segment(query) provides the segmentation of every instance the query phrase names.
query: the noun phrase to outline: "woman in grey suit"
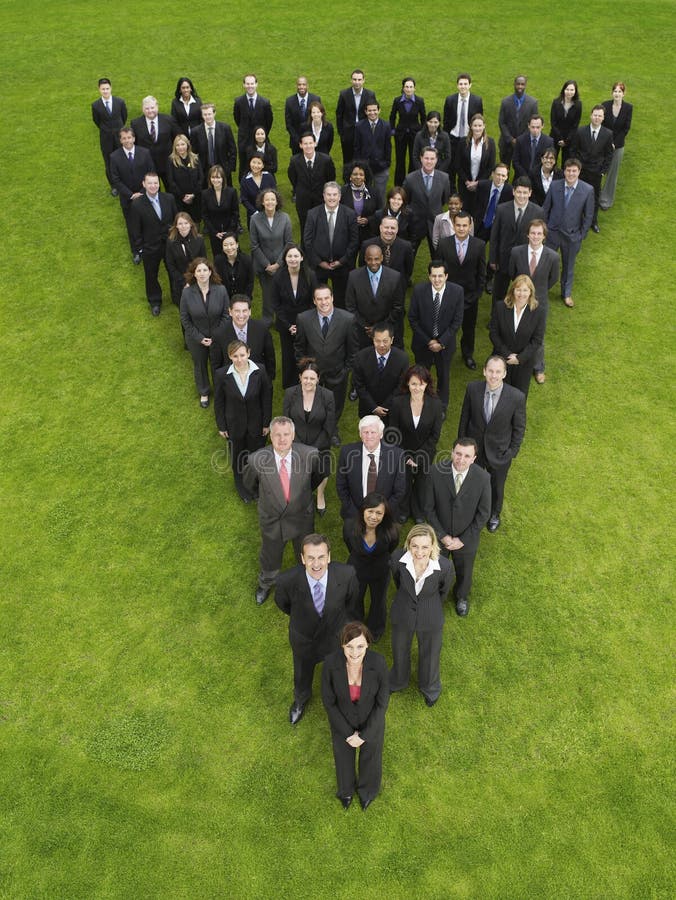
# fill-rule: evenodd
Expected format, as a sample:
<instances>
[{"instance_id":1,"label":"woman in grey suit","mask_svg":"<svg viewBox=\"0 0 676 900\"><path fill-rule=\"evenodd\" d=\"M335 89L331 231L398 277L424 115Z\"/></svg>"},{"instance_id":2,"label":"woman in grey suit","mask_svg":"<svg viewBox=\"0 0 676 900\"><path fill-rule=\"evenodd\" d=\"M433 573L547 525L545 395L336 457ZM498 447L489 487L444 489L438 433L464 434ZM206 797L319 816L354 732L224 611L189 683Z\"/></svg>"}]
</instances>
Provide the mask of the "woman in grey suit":
<instances>
[{"instance_id":1,"label":"woman in grey suit","mask_svg":"<svg viewBox=\"0 0 676 900\"><path fill-rule=\"evenodd\" d=\"M272 323L274 314L273 308L272 285L273 278L282 263L284 246L293 240L291 221L287 213L281 212L282 198L275 189L267 188L260 192L257 198L258 211L252 217L249 225L251 248L255 272L258 276L261 286L263 299L262 312L262 319L268 326Z\"/></svg>"}]
</instances>

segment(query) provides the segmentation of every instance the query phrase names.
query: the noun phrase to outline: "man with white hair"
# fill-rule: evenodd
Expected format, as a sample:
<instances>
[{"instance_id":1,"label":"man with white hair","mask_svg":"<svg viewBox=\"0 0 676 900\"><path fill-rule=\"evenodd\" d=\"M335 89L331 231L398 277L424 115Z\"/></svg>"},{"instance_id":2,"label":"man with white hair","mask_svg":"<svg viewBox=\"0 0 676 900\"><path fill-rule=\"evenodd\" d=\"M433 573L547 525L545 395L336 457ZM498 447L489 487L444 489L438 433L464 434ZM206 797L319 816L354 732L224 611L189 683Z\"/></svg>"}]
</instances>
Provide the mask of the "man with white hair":
<instances>
[{"instance_id":1,"label":"man with white hair","mask_svg":"<svg viewBox=\"0 0 676 900\"><path fill-rule=\"evenodd\" d=\"M400 448L383 442L384 422L376 415L369 415L362 418L358 424L360 441L343 445L340 450L336 480L336 489L341 502L341 514L344 519L349 519L357 515L360 506L365 496L375 491L383 495L390 505L393 515L396 516L398 503L405 493L406 487L404 454Z\"/></svg>"},{"instance_id":2,"label":"man with white hair","mask_svg":"<svg viewBox=\"0 0 676 900\"><path fill-rule=\"evenodd\" d=\"M133 119L130 123L135 135L137 146L150 150L154 165L154 169L159 175L165 187L167 187L166 175L167 171L168 159L172 151L173 140L177 133L176 127L172 119L169 115L159 113L158 102L154 96L150 95L144 98L142 102L143 115Z\"/></svg>"}]
</instances>

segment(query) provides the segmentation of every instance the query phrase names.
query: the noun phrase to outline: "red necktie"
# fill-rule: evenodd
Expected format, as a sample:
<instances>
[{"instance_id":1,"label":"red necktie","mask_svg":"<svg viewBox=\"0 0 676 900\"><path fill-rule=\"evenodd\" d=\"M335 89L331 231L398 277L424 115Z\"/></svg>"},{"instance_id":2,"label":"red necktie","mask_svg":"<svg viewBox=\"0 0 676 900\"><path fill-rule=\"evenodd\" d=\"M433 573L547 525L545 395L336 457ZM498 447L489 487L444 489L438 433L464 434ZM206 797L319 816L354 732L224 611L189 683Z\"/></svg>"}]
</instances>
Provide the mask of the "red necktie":
<instances>
[{"instance_id":1,"label":"red necktie","mask_svg":"<svg viewBox=\"0 0 676 900\"><path fill-rule=\"evenodd\" d=\"M280 460L280 465L279 472L282 489L286 503L288 504L290 496L290 480L289 473L287 469L287 462L285 458Z\"/></svg>"},{"instance_id":2,"label":"red necktie","mask_svg":"<svg viewBox=\"0 0 676 900\"><path fill-rule=\"evenodd\" d=\"M531 254L530 267L530 273L531 277L534 275L537 265L536 253L533 250Z\"/></svg>"}]
</instances>

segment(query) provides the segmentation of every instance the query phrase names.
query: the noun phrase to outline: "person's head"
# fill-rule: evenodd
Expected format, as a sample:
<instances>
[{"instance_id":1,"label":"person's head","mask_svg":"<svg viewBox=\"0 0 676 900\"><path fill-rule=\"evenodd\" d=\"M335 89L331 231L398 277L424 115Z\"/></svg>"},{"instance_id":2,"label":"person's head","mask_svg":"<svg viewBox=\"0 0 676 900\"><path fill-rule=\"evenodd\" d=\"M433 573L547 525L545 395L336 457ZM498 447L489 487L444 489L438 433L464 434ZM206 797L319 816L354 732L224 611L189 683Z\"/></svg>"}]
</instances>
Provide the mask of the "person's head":
<instances>
[{"instance_id":1,"label":"person's head","mask_svg":"<svg viewBox=\"0 0 676 900\"><path fill-rule=\"evenodd\" d=\"M332 288L327 285L319 285L314 289L313 296L313 302L318 312L322 316L330 316L334 308Z\"/></svg>"},{"instance_id":2,"label":"person's head","mask_svg":"<svg viewBox=\"0 0 676 900\"><path fill-rule=\"evenodd\" d=\"M251 315L251 300L246 294L234 294L229 301L229 310L232 321L237 328L243 328L247 323Z\"/></svg>"},{"instance_id":3,"label":"person's head","mask_svg":"<svg viewBox=\"0 0 676 900\"><path fill-rule=\"evenodd\" d=\"M529 201L532 191L532 184L530 180L527 176L521 176L513 181L513 191L514 201L517 207L521 208L525 208Z\"/></svg>"},{"instance_id":4,"label":"person's head","mask_svg":"<svg viewBox=\"0 0 676 900\"><path fill-rule=\"evenodd\" d=\"M325 183L323 190L323 198L325 206L330 210L336 210L340 202L341 195L340 188L337 182L333 181Z\"/></svg>"},{"instance_id":5,"label":"person's head","mask_svg":"<svg viewBox=\"0 0 676 900\"><path fill-rule=\"evenodd\" d=\"M485 120L482 114L478 113L471 117L470 126L470 133L472 138L477 142L486 136L486 127Z\"/></svg>"},{"instance_id":6,"label":"person's head","mask_svg":"<svg viewBox=\"0 0 676 900\"><path fill-rule=\"evenodd\" d=\"M360 69L354 69L351 74L351 84L353 89L356 93L360 93L363 87L365 79L364 72Z\"/></svg>"},{"instance_id":7,"label":"person's head","mask_svg":"<svg viewBox=\"0 0 676 900\"><path fill-rule=\"evenodd\" d=\"M528 130L531 138L539 138L542 132L543 124L543 119L539 114L530 116L528 124Z\"/></svg>"},{"instance_id":8,"label":"person's head","mask_svg":"<svg viewBox=\"0 0 676 900\"><path fill-rule=\"evenodd\" d=\"M212 263L205 257L197 257L189 263L185 276L188 283L191 284L196 282L203 285L212 281L216 284L220 284L220 278L214 269Z\"/></svg>"},{"instance_id":9,"label":"person's head","mask_svg":"<svg viewBox=\"0 0 676 900\"><path fill-rule=\"evenodd\" d=\"M394 335L393 327L388 323L383 322L374 324L372 332L372 338L374 347L378 355L383 356L387 355L390 351L393 345Z\"/></svg>"},{"instance_id":10,"label":"person's head","mask_svg":"<svg viewBox=\"0 0 676 900\"><path fill-rule=\"evenodd\" d=\"M323 126L326 122L326 111L324 105L319 101L313 101L309 104L308 111L308 118L317 125L321 122Z\"/></svg>"},{"instance_id":11,"label":"person's head","mask_svg":"<svg viewBox=\"0 0 676 900\"><path fill-rule=\"evenodd\" d=\"M135 144L135 134L132 128L125 127L120 130L119 137L122 148L127 152L131 150Z\"/></svg>"},{"instance_id":12,"label":"person's head","mask_svg":"<svg viewBox=\"0 0 676 900\"><path fill-rule=\"evenodd\" d=\"M495 187L501 187L507 181L509 174L509 167L503 163L497 163L494 167L491 173L491 178Z\"/></svg>"},{"instance_id":13,"label":"person's head","mask_svg":"<svg viewBox=\"0 0 676 900\"><path fill-rule=\"evenodd\" d=\"M514 92L517 96L521 96L525 93L527 82L526 76L522 75L517 75L514 81Z\"/></svg>"},{"instance_id":14,"label":"person's head","mask_svg":"<svg viewBox=\"0 0 676 900\"><path fill-rule=\"evenodd\" d=\"M179 236L185 239L189 235L193 237L197 237L198 231L196 226L191 216L186 212L179 212L175 217L168 236L170 240L176 240Z\"/></svg>"},{"instance_id":15,"label":"person's head","mask_svg":"<svg viewBox=\"0 0 676 900\"><path fill-rule=\"evenodd\" d=\"M318 365L315 359L310 357L305 357L300 360L298 364L299 380L304 391L315 391L318 385L320 374Z\"/></svg>"},{"instance_id":16,"label":"person's head","mask_svg":"<svg viewBox=\"0 0 676 900\"><path fill-rule=\"evenodd\" d=\"M420 155L421 167L424 174L428 175L433 173L437 165L438 155L436 148L428 147L423 149Z\"/></svg>"},{"instance_id":17,"label":"person's head","mask_svg":"<svg viewBox=\"0 0 676 900\"><path fill-rule=\"evenodd\" d=\"M567 185L574 186L577 182L581 173L582 165L579 159L572 157L566 160L564 164L564 178Z\"/></svg>"},{"instance_id":18,"label":"person's head","mask_svg":"<svg viewBox=\"0 0 676 900\"><path fill-rule=\"evenodd\" d=\"M453 215L453 226L456 237L460 240L463 241L469 236L471 224L471 216L466 210L461 210Z\"/></svg>"},{"instance_id":19,"label":"person's head","mask_svg":"<svg viewBox=\"0 0 676 900\"><path fill-rule=\"evenodd\" d=\"M181 99L187 102L192 97L197 98L197 93L190 78L186 77L178 78L175 94L175 99Z\"/></svg>"},{"instance_id":20,"label":"person's head","mask_svg":"<svg viewBox=\"0 0 676 900\"><path fill-rule=\"evenodd\" d=\"M408 368L404 375L402 382L401 393L407 393L408 392L413 399L420 399L425 394L432 396L436 396L432 377L430 372L425 366L416 363Z\"/></svg>"},{"instance_id":21,"label":"person's head","mask_svg":"<svg viewBox=\"0 0 676 900\"><path fill-rule=\"evenodd\" d=\"M297 77L296 82L296 91L299 97L303 98L307 95L308 91L308 81L306 77L301 75Z\"/></svg>"},{"instance_id":22,"label":"person's head","mask_svg":"<svg viewBox=\"0 0 676 900\"><path fill-rule=\"evenodd\" d=\"M222 246L223 252L225 255L231 258L237 255L239 248L237 235L233 232L226 232L223 236Z\"/></svg>"},{"instance_id":23,"label":"person's head","mask_svg":"<svg viewBox=\"0 0 676 900\"><path fill-rule=\"evenodd\" d=\"M441 113L437 110L430 110L426 116L426 126L429 134L435 134L439 130L441 123Z\"/></svg>"},{"instance_id":24,"label":"person's head","mask_svg":"<svg viewBox=\"0 0 676 900\"><path fill-rule=\"evenodd\" d=\"M214 103L204 103L201 108L201 113L204 124L208 127L214 126L216 109Z\"/></svg>"},{"instance_id":25,"label":"person's head","mask_svg":"<svg viewBox=\"0 0 676 900\"><path fill-rule=\"evenodd\" d=\"M618 81L613 84L612 89L612 97L614 101L621 101L624 97L626 90L625 82Z\"/></svg>"},{"instance_id":26,"label":"person's head","mask_svg":"<svg viewBox=\"0 0 676 900\"><path fill-rule=\"evenodd\" d=\"M469 73L463 72L458 75L456 82L458 92L462 98L466 98L469 93L471 86L471 77Z\"/></svg>"},{"instance_id":27,"label":"person's head","mask_svg":"<svg viewBox=\"0 0 676 900\"><path fill-rule=\"evenodd\" d=\"M366 118L371 122L375 122L379 118L380 107L377 102L371 102L366 104L365 111Z\"/></svg>"},{"instance_id":28,"label":"person's head","mask_svg":"<svg viewBox=\"0 0 676 900\"><path fill-rule=\"evenodd\" d=\"M191 151L191 147L189 139L183 134L179 134L174 138L172 146L172 153L171 155L174 160L179 159L186 159L190 157Z\"/></svg>"},{"instance_id":29,"label":"person's head","mask_svg":"<svg viewBox=\"0 0 676 900\"><path fill-rule=\"evenodd\" d=\"M556 152L552 148L548 148L541 154L541 168L547 173L551 173L555 167L556 163Z\"/></svg>"},{"instance_id":30,"label":"person's head","mask_svg":"<svg viewBox=\"0 0 676 900\"><path fill-rule=\"evenodd\" d=\"M255 176L259 175L263 172L264 166L264 159L262 155L257 153L255 153L250 156L248 163L249 167L249 171Z\"/></svg>"},{"instance_id":31,"label":"person's head","mask_svg":"<svg viewBox=\"0 0 676 900\"><path fill-rule=\"evenodd\" d=\"M364 259L367 269L373 273L378 272L383 263L383 250L376 244L371 244L367 246L364 255Z\"/></svg>"},{"instance_id":32,"label":"person's head","mask_svg":"<svg viewBox=\"0 0 676 900\"><path fill-rule=\"evenodd\" d=\"M366 171L364 165L360 164L354 164L352 167L349 180L353 186L361 189L364 185L366 181Z\"/></svg>"},{"instance_id":33,"label":"person's head","mask_svg":"<svg viewBox=\"0 0 676 900\"><path fill-rule=\"evenodd\" d=\"M457 193L452 193L449 198L448 203L448 209L451 220L462 208L462 200L461 196Z\"/></svg>"},{"instance_id":34,"label":"person's head","mask_svg":"<svg viewBox=\"0 0 676 900\"><path fill-rule=\"evenodd\" d=\"M292 272L298 272L303 262L303 253L299 245L293 242L289 242L285 246L282 253L283 264Z\"/></svg>"},{"instance_id":35,"label":"person's head","mask_svg":"<svg viewBox=\"0 0 676 900\"><path fill-rule=\"evenodd\" d=\"M429 524L417 524L412 527L408 533L404 543L405 550L409 552L414 560L423 564L427 563L431 560L435 560L439 558L440 549L434 529Z\"/></svg>"},{"instance_id":36,"label":"person's head","mask_svg":"<svg viewBox=\"0 0 676 900\"><path fill-rule=\"evenodd\" d=\"M263 212L268 216L273 216L276 211L281 209L282 205L281 195L275 189L267 188L257 194L256 204L257 208Z\"/></svg>"},{"instance_id":37,"label":"person's head","mask_svg":"<svg viewBox=\"0 0 676 900\"><path fill-rule=\"evenodd\" d=\"M569 80L563 83L559 96L559 99L563 102L571 103L579 100L579 94L577 82L574 80Z\"/></svg>"},{"instance_id":38,"label":"person's head","mask_svg":"<svg viewBox=\"0 0 676 900\"><path fill-rule=\"evenodd\" d=\"M453 443L452 456L452 464L456 471L460 473L465 473L476 458L478 450L476 442L473 438L465 437L460 437Z\"/></svg>"},{"instance_id":39,"label":"person's head","mask_svg":"<svg viewBox=\"0 0 676 900\"><path fill-rule=\"evenodd\" d=\"M369 452L373 452L378 446L381 440L384 430L384 423L377 415L368 415L359 420L358 426L359 435L365 448Z\"/></svg>"},{"instance_id":40,"label":"person's head","mask_svg":"<svg viewBox=\"0 0 676 900\"><path fill-rule=\"evenodd\" d=\"M428 264L428 277L434 291L438 292L442 290L448 280L448 270L445 262L441 260L431 260Z\"/></svg>"},{"instance_id":41,"label":"person's head","mask_svg":"<svg viewBox=\"0 0 676 900\"><path fill-rule=\"evenodd\" d=\"M147 195L154 198L159 192L160 186L160 182L158 174L155 172L147 172L143 179L143 186Z\"/></svg>"},{"instance_id":42,"label":"person's head","mask_svg":"<svg viewBox=\"0 0 676 900\"><path fill-rule=\"evenodd\" d=\"M217 188L222 188L225 182L225 172L222 166L218 165L214 165L209 168L207 179L209 186Z\"/></svg>"},{"instance_id":43,"label":"person's head","mask_svg":"<svg viewBox=\"0 0 676 900\"><path fill-rule=\"evenodd\" d=\"M394 523L392 513L386 498L380 492L371 492L366 495L359 506L359 510L357 518L360 529L363 533L368 529L374 529L382 525L383 530L390 531Z\"/></svg>"},{"instance_id":44,"label":"person's head","mask_svg":"<svg viewBox=\"0 0 676 900\"><path fill-rule=\"evenodd\" d=\"M317 581L323 578L330 562L330 543L328 539L324 534L312 533L305 536L302 541L301 548L301 560L305 568L308 575Z\"/></svg>"},{"instance_id":45,"label":"person's head","mask_svg":"<svg viewBox=\"0 0 676 900\"><path fill-rule=\"evenodd\" d=\"M247 366L250 355L250 348L242 341L240 340L230 341L226 349L228 357L236 368L243 368Z\"/></svg>"},{"instance_id":46,"label":"person's head","mask_svg":"<svg viewBox=\"0 0 676 900\"><path fill-rule=\"evenodd\" d=\"M312 159L315 153L316 145L316 141L314 136L310 131L302 135L299 142L300 149L306 159Z\"/></svg>"},{"instance_id":47,"label":"person's head","mask_svg":"<svg viewBox=\"0 0 676 900\"><path fill-rule=\"evenodd\" d=\"M265 144L267 136L264 128L259 126L255 129L254 134L254 141L257 146L261 146Z\"/></svg>"},{"instance_id":48,"label":"person's head","mask_svg":"<svg viewBox=\"0 0 676 900\"><path fill-rule=\"evenodd\" d=\"M592 109L590 115L590 120L592 128L597 129L602 125L605 115L605 108L600 104L596 104Z\"/></svg>"},{"instance_id":49,"label":"person's head","mask_svg":"<svg viewBox=\"0 0 676 900\"><path fill-rule=\"evenodd\" d=\"M534 285L531 279L528 275L518 275L513 281L508 289L504 302L508 308L512 308L516 306L520 308L527 304L532 311L538 306L538 302L536 298Z\"/></svg>"},{"instance_id":50,"label":"person's head","mask_svg":"<svg viewBox=\"0 0 676 900\"><path fill-rule=\"evenodd\" d=\"M404 207L406 206L407 200L407 195L405 189L396 185L395 187L389 189L386 195L386 210L397 213Z\"/></svg>"},{"instance_id":51,"label":"person's head","mask_svg":"<svg viewBox=\"0 0 676 900\"><path fill-rule=\"evenodd\" d=\"M148 119L155 119L158 114L158 103L155 97L151 95L149 95L142 99L142 109L144 116Z\"/></svg>"},{"instance_id":52,"label":"person's head","mask_svg":"<svg viewBox=\"0 0 676 900\"><path fill-rule=\"evenodd\" d=\"M391 216L384 216L381 220L379 227L379 233L382 241L387 244L392 244L397 237L399 228L398 222L396 218Z\"/></svg>"},{"instance_id":53,"label":"person's head","mask_svg":"<svg viewBox=\"0 0 676 900\"><path fill-rule=\"evenodd\" d=\"M366 625L358 621L354 621L345 625L341 632L340 638L342 647L347 663L356 666L362 663L369 646L373 640L371 633Z\"/></svg>"},{"instance_id":54,"label":"person's head","mask_svg":"<svg viewBox=\"0 0 676 900\"><path fill-rule=\"evenodd\" d=\"M547 226L543 219L534 219L529 223L528 232L528 242L530 247L537 250L542 246L547 235Z\"/></svg>"},{"instance_id":55,"label":"person's head","mask_svg":"<svg viewBox=\"0 0 676 900\"><path fill-rule=\"evenodd\" d=\"M246 96L252 97L256 94L258 81L256 75L252 73L249 73L244 76L243 81L243 86Z\"/></svg>"},{"instance_id":56,"label":"person's head","mask_svg":"<svg viewBox=\"0 0 676 900\"><path fill-rule=\"evenodd\" d=\"M272 419L270 425L270 438L273 449L281 456L286 456L290 450L295 436L295 427L293 421L289 418L285 416L277 416Z\"/></svg>"},{"instance_id":57,"label":"person's head","mask_svg":"<svg viewBox=\"0 0 676 900\"><path fill-rule=\"evenodd\" d=\"M507 373L507 366L506 361L502 356L496 355L490 355L486 361L483 370L483 374L487 384L488 388L492 391L496 390L503 382Z\"/></svg>"},{"instance_id":58,"label":"person's head","mask_svg":"<svg viewBox=\"0 0 676 900\"><path fill-rule=\"evenodd\" d=\"M406 77L402 79L402 91L405 97L411 97L415 94L416 81L411 77Z\"/></svg>"},{"instance_id":59,"label":"person's head","mask_svg":"<svg viewBox=\"0 0 676 900\"><path fill-rule=\"evenodd\" d=\"M100 95L104 100L109 100L112 95L112 87L111 83L109 79L105 77L98 79L98 87Z\"/></svg>"}]
</instances>

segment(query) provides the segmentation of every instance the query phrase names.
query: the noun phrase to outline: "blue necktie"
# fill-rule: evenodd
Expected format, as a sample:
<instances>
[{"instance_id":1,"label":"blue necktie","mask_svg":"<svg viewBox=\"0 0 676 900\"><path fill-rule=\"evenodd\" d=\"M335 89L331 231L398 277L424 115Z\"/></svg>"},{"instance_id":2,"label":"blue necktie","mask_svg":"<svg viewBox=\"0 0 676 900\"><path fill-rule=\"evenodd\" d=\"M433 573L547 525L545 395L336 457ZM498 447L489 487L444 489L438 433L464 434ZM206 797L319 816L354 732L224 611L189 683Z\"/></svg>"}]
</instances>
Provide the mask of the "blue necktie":
<instances>
[{"instance_id":1,"label":"blue necktie","mask_svg":"<svg viewBox=\"0 0 676 900\"><path fill-rule=\"evenodd\" d=\"M485 228L490 228L493 222L498 200L498 189L493 186L490 198L489 203L483 222Z\"/></svg>"}]
</instances>

